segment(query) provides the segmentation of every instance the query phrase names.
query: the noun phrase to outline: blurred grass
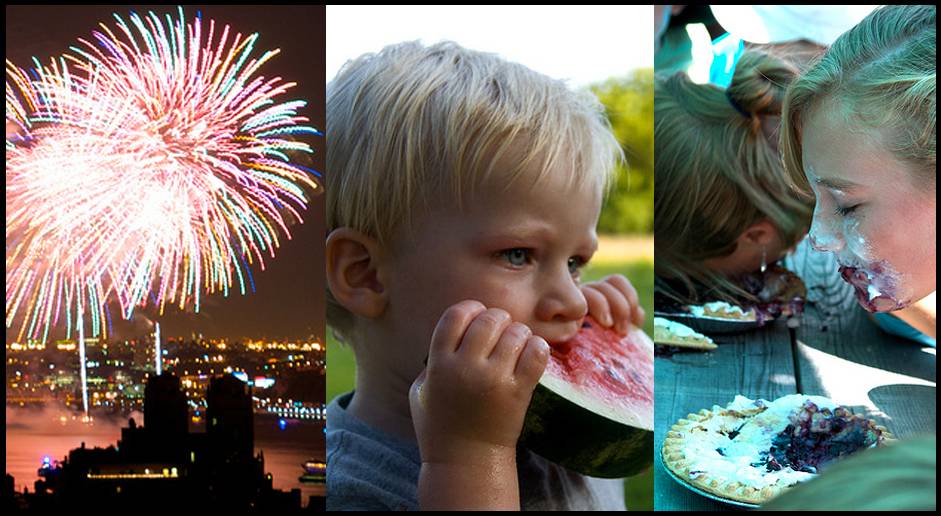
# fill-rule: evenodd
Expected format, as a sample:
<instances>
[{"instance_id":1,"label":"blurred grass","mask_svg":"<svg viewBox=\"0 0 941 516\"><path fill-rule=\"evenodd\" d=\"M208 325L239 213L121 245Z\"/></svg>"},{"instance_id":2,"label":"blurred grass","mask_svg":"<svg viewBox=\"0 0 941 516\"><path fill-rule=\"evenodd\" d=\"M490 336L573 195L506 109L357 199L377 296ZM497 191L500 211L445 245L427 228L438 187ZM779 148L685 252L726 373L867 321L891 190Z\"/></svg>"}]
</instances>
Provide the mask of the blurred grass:
<instances>
[{"instance_id":1,"label":"blurred grass","mask_svg":"<svg viewBox=\"0 0 941 516\"><path fill-rule=\"evenodd\" d=\"M353 390L355 386L355 358L351 348L341 343L334 338L332 331L328 327L326 358L326 395L328 402L333 400L336 396Z\"/></svg>"},{"instance_id":2,"label":"blurred grass","mask_svg":"<svg viewBox=\"0 0 941 516\"><path fill-rule=\"evenodd\" d=\"M641 305L646 313L644 331L653 336L653 261L647 258L617 263L608 261L595 265L591 265L584 270L582 277L584 282L597 281L610 274L623 274L631 281L638 293ZM355 360L352 350L347 346L341 344L332 336L332 331L328 331L327 344L327 399L330 400L339 395L353 390L355 386ZM625 480L625 498L630 511L644 510L653 511L653 472L651 467L645 472Z\"/></svg>"}]
</instances>

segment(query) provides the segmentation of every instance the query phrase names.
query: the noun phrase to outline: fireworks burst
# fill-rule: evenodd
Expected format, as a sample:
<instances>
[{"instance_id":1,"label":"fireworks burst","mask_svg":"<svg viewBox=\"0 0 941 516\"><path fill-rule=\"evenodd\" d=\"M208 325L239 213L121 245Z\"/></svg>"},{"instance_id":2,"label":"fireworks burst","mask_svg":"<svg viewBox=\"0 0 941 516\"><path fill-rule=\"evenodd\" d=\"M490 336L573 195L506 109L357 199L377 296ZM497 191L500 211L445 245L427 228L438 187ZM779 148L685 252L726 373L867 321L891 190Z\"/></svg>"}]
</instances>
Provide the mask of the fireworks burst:
<instances>
[{"instance_id":1,"label":"fireworks burst","mask_svg":"<svg viewBox=\"0 0 941 516\"><path fill-rule=\"evenodd\" d=\"M7 327L20 315L24 318L20 336L45 337L64 311L69 329L83 324L82 312L93 321L92 334L105 332L108 299L117 299L123 317L129 319L135 309L154 302L162 313L167 303L183 308L192 302L198 312L202 292L227 294L237 285L243 295L252 282L248 265L274 255L282 233L290 239L289 224L303 221L300 213L308 204L307 191L318 189L319 174L292 161L287 152L311 153L309 145L293 138L302 134L319 134L298 111L305 101L277 101L296 84L256 75L263 64L280 52L275 50L250 58L258 35L231 37L228 25L219 32L211 19L204 37L202 17L187 23L180 8L178 18L130 15L130 25L117 15L115 30L102 23L92 37L96 44L82 39L70 54L35 69L32 78L7 62L7 127L15 126L21 137L7 137Z\"/></svg>"}]
</instances>

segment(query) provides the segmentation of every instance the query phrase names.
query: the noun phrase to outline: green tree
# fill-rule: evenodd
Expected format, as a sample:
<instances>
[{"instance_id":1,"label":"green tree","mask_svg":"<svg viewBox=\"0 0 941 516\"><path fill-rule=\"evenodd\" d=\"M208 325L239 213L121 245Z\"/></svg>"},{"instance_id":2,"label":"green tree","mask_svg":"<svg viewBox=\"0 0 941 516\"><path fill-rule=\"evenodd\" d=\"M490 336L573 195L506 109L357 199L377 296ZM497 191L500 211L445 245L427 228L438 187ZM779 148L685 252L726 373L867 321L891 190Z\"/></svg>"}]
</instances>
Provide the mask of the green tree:
<instances>
[{"instance_id":1,"label":"green tree","mask_svg":"<svg viewBox=\"0 0 941 516\"><path fill-rule=\"evenodd\" d=\"M653 233L653 190L654 184L653 155L654 151L653 128L653 68L637 69L626 77L618 77L590 86L591 91L597 96L604 106L613 130L625 153L626 163L618 167L616 184L603 205L598 230L603 233Z\"/></svg>"}]
</instances>

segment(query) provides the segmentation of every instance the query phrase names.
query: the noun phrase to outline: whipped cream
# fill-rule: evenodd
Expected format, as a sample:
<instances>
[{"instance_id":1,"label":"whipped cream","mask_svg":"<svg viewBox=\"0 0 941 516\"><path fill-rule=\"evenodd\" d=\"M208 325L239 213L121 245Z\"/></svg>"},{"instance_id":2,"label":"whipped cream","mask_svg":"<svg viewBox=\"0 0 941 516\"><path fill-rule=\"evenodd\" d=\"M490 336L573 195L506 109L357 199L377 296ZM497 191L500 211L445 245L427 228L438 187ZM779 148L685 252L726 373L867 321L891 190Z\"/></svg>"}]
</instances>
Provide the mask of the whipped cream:
<instances>
[{"instance_id":1,"label":"whipped cream","mask_svg":"<svg viewBox=\"0 0 941 516\"><path fill-rule=\"evenodd\" d=\"M693 315L700 317L708 316L709 317L714 317L718 314L726 313L739 315L741 319L755 319L755 314L753 310L744 311L741 307L721 301L715 301L701 305L689 305L688 307Z\"/></svg>"},{"instance_id":2,"label":"whipped cream","mask_svg":"<svg viewBox=\"0 0 941 516\"><path fill-rule=\"evenodd\" d=\"M784 431L789 424L788 416L798 412L806 401L810 400L819 407L834 410L838 405L825 397L794 394L782 397L772 402L764 400L754 400L738 395L726 408L730 410L743 411L765 406L766 410L755 416L744 418L719 416L717 411L722 410L718 405L713 407L714 416L706 421L691 424L689 428L704 427L707 432L697 432L697 438L687 440L685 455L691 459L690 474L695 478L697 471L707 473L711 476L723 477L728 481L739 482L759 489L771 485L790 485L808 480L816 476L812 473L797 471L787 467L774 471L768 471L765 462L774 437Z\"/></svg>"}]
</instances>

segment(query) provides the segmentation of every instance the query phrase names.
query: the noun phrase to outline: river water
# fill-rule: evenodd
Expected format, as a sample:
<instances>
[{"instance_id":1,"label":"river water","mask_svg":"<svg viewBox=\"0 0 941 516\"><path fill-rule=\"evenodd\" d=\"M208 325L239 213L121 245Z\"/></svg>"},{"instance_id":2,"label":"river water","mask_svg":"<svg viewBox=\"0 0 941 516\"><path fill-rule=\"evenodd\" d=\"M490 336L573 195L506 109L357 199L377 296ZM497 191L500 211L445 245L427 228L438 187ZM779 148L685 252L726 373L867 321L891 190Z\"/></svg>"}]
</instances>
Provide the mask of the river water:
<instances>
[{"instance_id":1,"label":"river water","mask_svg":"<svg viewBox=\"0 0 941 516\"><path fill-rule=\"evenodd\" d=\"M16 489L21 492L27 486L32 493L34 481L38 479L37 471L47 455L52 461L64 459L70 450L79 447L83 441L86 447L105 447L116 444L120 437L120 428L127 426L127 418L96 418L92 424L81 423L79 414L61 409L46 408L42 409L6 407L6 472L14 476ZM325 461L325 444L322 422L289 421L283 430L279 427L277 418L255 416L255 453L263 452L266 472L272 473L274 488L284 490L301 489L302 504L306 506L310 495L324 495L325 487L321 484L304 484L297 479L303 474L302 464L308 460ZM136 413L130 415L140 424L143 420L142 414Z\"/></svg>"}]
</instances>

